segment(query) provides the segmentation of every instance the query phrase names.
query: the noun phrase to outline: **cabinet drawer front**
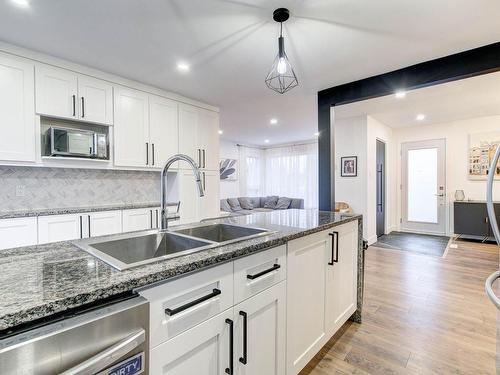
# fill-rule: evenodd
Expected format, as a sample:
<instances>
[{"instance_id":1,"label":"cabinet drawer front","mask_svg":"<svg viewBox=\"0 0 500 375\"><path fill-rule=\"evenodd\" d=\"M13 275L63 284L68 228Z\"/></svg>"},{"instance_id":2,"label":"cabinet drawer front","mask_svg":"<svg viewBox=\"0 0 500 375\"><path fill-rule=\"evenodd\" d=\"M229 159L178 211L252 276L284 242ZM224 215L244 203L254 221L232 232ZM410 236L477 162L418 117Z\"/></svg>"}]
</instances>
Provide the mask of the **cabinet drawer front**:
<instances>
[{"instance_id":1,"label":"cabinet drawer front","mask_svg":"<svg viewBox=\"0 0 500 375\"><path fill-rule=\"evenodd\" d=\"M151 333L151 346L153 347L162 343L233 306L233 263L228 263L169 282L149 289L141 290L140 294L150 301L151 319L150 323Z\"/></svg>"},{"instance_id":2,"label":"cabinet drawer front","mask_svg":"<svg viewBox=\"0 0 500 375\"><path fill-rule=\"evenodd\" d=\"M153 229L153 224L156 229L156 210L152 208L145 208L143 209L135 209L123 210L122 215L123 232L127 232L138 231L144 230Z\"/></svg>"},{"instance_id":3,"label":"cabinet drawer front","mask_svg":"<svg viewBox=\"0 0 500 375\"><path fill-rule=\"evenodd\" d=\"M23 246L28 246L37 244L37 217L30 217L28 218L19 218L0 220L0 250L3 249L18 247Z\"/></svg>"},{"instance_id":4,"label":"cabinet drawer front","mask_svg":"<svg viewBox=\"0 0 500 375\"><path fill-rule=\"evenodd\" d=\"M239 259L234 262L234 289L235 303L238 303L256 294L285 279L286 275L286 246L284 245L263 251L253 255Z\"/></svg>"}]
</instances>

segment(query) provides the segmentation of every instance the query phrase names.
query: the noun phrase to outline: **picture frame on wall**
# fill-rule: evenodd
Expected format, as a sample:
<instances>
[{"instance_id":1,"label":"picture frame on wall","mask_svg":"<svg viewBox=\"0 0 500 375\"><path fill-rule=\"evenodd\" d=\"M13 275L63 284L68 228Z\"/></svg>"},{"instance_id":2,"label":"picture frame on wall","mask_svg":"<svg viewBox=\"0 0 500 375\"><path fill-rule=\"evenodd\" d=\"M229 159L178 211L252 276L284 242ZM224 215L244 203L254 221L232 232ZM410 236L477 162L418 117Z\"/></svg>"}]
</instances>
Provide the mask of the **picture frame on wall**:
<instances>
[{"instance_id":1,"label":"picture frame on wall","mask_svg":"<svg viewBox=\"0 0 500 375\"><path fill-rule=\"evenodd\" d=\"M220 167L220 180L223 181L236 181L238 178L238 161L239 160L235 159L224 158L220 160L219 169Z\"/></svg>"},{"instance_id":2,"label":"picture frame on wall","mask_svg":"<svg viewBox=\"0 0 500 375\"><path fill-rule=\"evenodd\" d=\"M348 156L346 157L341 157L341 177L357 177L357 156Z\"/></svg>"}]
</instances>

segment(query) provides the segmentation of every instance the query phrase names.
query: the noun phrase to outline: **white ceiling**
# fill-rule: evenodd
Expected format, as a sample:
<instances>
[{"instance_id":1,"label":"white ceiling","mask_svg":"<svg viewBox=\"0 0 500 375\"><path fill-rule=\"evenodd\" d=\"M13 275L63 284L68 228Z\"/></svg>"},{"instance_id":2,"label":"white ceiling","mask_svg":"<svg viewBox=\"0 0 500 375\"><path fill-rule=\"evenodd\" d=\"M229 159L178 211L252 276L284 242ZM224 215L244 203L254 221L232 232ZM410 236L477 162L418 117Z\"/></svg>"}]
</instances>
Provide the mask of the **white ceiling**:
<instances>
[{"instance_id":1,"label":"white ceiling","mask_svg":"<svg viewBox=\"0 0 500 375\"><path fill-rule=\"evenodd\" d=\"M386 125L393 128L427 125L436 124L486 116L500 115L500 72L489 74L415 90L407 92L404 98L398 98L394 95L371 99L335 107L335 118L339 119L365 115L369 115ZM415 120L418 114L424 114L426 118L422 121Z\"/></svg>"},{"instance_id":2,"label":"white ceiling","mask_svg":"<svg viewBox=\"0 0 500 375\"><path fill-rule=\"evenodd\" d=\"M27 0L32 4L27 10L14 6L11 0L0 0L0 39L12 43L150 84L221 107L221 124L225 138L249 144L263 144L264 139L270 139L270 144L296 141L311 138L317 127L316 94L318 90L442 56L495 42L500 40L500 2L496 0L422 0L418 1L382 0L137 0ZM287 52L296 71L301 86L284 95L279 95L266 88L264 79L277 51L277 25L272 20L272 10L283 6L290 8L292 17L285 25L285 40ZM180 59L191 63L191 73L180 75L175 66ZM276 127L268 124L271 117L279 118Z\"/></svg>"}]
</instances>

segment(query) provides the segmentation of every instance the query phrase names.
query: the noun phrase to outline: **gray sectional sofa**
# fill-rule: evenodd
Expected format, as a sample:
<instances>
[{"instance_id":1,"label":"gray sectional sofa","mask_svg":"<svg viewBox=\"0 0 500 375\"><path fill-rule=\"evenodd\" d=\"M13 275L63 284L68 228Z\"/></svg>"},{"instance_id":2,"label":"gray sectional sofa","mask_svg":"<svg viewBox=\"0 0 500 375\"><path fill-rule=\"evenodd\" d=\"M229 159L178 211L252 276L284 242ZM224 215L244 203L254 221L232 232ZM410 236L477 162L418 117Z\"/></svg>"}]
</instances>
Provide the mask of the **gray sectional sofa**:
<instances>
[{"instance_id":1,"label":"gray sectional sofa","mask_svg":"<svg viewBox=\"0 0 500 375\"><path fill-rule=\"evenodd\" d=\"M267 212L276 210L293 209L304 209L304 199L273 196L269 196L267 197L244 197L221 199L220 206L221 211L229 212L233 215L247 215L258 212Z\"/></svg>"}]
</instances>

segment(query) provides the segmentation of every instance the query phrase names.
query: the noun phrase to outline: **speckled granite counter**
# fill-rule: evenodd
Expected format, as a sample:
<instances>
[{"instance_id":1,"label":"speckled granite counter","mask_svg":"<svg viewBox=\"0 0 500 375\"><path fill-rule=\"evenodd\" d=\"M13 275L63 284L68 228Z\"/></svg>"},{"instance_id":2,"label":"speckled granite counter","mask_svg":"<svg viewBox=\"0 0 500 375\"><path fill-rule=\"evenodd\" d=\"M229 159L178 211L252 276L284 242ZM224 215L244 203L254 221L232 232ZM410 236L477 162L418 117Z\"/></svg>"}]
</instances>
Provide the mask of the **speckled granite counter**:
<instances>
[{"instance_id":1,"label":"speckled granite counter","mask_svg":"<svg viewBox=\"0 0 500 375\"><path fill-rule=\"evenodd\" d=\"M327 229L351 221L358 220L361 229L361 216L357 215L338 214L313 210L298 210L294 209L212 220L215 222L222 222L266 228L276 232L265 236L213 248L177 258L162 261L124 271L118 271L90 255L68 242L62 242L0 251L0 330L5 330L23 323L46 317L59 312L91 303L150 284L238 258L268 248L284 244L290 240ZM361 310L363 273L364 267L361 235L360 234L359 263L359 277L358 318Z\"/></svg>"},{"instance_id":2,"label":"speckled granite counter","mask_svg":"<svg viewBox=\"0 0 500 375\"><path fill-rule=\"evenodd\" d=\"M15 211L0 211L0 219L6 219L24 217L30 217L43 216L67 214L84 213L104 211L108 211L132 209L159 207L161 203L157 202L145 202L141 203L119 204L94 206L76 207L57 208L49 209L17 210ZM176 206L178 202L172 202L167 204L170 206Z\"/></svg>"}]
</instances>

